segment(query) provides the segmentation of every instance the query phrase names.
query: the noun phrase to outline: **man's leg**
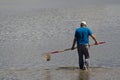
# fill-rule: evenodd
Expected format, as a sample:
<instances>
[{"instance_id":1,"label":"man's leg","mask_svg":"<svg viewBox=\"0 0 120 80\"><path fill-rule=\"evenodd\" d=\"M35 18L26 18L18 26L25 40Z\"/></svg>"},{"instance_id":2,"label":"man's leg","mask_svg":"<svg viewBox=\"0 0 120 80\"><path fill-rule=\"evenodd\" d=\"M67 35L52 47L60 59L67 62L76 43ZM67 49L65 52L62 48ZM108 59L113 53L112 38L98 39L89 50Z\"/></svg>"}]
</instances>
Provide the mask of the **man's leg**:
<instances>
[{"instance_id":1,"label":"man's leg","mask_svg":"<svg viewBox=\"0 0 120 80\"><path fill-rule=\"evenodd\" d=\"M78 53L79 55L79 66L81 70L82 68L83 70L84 66L83 54Z\"/></svg>"},{"instance_id":2,"label":"man's leg","mask_svg":"<svg viewBox=\"0 0 120 80\"><path fill-rule=\"evenodd\" d=\"M78 46L78 50L79 62L79 68L82 69L84 68L84 63L82 50L82 45L80 45Z\"/></svg>"},{"instance_id":3,"label":"man's leg","mask_svg":"<svg viewBox=\"0 0 120 80\"><path fill-rule=\"evenodd\" d=\"M84 64L87 69L89 66L89 56L90 58L88 50L88 46L85 45L83 51L85 58Z\"/></svg>"}]
</instances>

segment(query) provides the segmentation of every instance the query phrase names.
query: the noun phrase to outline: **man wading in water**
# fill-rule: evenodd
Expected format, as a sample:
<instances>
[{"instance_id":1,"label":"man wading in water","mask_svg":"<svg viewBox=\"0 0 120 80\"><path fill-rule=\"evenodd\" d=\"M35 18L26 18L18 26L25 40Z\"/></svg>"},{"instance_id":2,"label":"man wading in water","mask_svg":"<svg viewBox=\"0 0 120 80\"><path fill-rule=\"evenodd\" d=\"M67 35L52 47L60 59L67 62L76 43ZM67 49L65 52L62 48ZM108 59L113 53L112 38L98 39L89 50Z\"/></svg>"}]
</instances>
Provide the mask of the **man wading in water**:
<instances>
[{"instance_id":1,"label":"man wading in water","mask_svg":"<svg viewBox=\"0 0 120 80\"><path fill-rule=\"evenodd\" d=\"M79 28L77 28L75 32L75 36L73 42L71 50L72 48L72 50L75 49L75 45L77 41L77 47L79 59L79 68L83 70L86 70L88 67L89 51L88 53L89 40L89 36L91 36L97 46L98 44L98 43L96 39L94 34L92 34L92 32L87 26L86 22L84 21L82 21ZM85 61L84 59L85 57Z\"/></svg>"}]
</instances>

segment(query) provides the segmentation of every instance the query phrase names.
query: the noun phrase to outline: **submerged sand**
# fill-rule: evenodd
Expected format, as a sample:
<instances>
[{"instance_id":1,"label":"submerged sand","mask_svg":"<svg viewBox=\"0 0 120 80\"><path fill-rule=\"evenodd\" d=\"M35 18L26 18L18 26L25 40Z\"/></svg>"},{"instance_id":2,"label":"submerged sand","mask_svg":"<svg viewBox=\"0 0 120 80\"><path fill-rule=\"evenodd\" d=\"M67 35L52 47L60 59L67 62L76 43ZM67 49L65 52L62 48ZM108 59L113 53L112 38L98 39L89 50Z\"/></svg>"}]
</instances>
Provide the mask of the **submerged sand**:
<instances>
[{"instance_id":1,"label":"submerged sand","mask_svg":"<svg viewBox=\"0 0 120 80\"><path fill-rule=\"evenodd\" d=\"M120 80L120 68L91 68L87 71L83 71L78 69L79 68L71 67L59 67L61 68L53 69L3 69L5 70L1 69L0 72L0 80Z\"/></svg>"}]
</instances>

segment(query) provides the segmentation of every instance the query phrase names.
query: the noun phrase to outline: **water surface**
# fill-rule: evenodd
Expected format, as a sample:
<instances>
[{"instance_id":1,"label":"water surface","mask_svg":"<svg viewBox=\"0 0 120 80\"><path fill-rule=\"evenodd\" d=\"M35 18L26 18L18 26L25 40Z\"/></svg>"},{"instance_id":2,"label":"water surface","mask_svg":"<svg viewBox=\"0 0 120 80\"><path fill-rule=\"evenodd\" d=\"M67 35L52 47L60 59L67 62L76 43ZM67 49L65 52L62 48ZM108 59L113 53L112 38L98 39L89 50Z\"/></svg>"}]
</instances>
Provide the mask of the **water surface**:
<instances>
[{"instance_id":1,"label":"water surface","mask_svg":"<svg viewBox=\"0 0 120 80\"><path fill-rule=\"evenodd\" d=\"M86 21L88 25L96 36L99 42L100 41L106 41L107 43L103 45L95 46L94 46L89 49L91 58L90 57L91 61L90 66L95 67L119 67L120 65L120 42L119 44L120 39L119 34L120 36L120 9L119 11L120 6L118 5L104 5L98 6L94 5L89 7L89 5L85 7L84 6L66 7L46 7L48 8L38 6L38 3L36 6L38 7L35 7L36 1L34 2L31 0L28 4L26 0L24 4L23 1L17 1L19 2L12 0L11 2L7 0L3 0L5 1L0 1L2 5L0 5L0 67L1 69L12 68L39 68L37 67L46 68L50 68L68 66L78 66L78 57L77 52L76 50L72 51L68 51L63 53L57 54L52 55L52 58L50 62L47 62L42 59L42 54L50 51L59 50L71 47L73 38L74 38L74 32L77 27L79 27L80 21L84 20ZM90 38L90 43L94 43L93 42Z\"/></svg>"}]
</instances>

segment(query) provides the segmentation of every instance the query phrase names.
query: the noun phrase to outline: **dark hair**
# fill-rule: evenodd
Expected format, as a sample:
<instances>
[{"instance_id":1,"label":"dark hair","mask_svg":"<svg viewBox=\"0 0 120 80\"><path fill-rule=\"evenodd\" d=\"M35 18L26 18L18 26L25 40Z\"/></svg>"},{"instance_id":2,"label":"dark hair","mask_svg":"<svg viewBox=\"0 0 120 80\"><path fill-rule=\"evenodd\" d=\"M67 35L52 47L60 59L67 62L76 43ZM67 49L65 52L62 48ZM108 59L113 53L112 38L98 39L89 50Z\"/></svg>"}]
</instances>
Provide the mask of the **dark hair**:
<instances>
[{"instance_id":1,"label":"dark hair","mask_svg":"<svg viewBox=\"0 0 120 80\"><path fill-rule=\"evenodd\" d=\"M80 24L81 27L85 26L85 27L87 26L83 23Z\"/></svg>"}]
</instances>

